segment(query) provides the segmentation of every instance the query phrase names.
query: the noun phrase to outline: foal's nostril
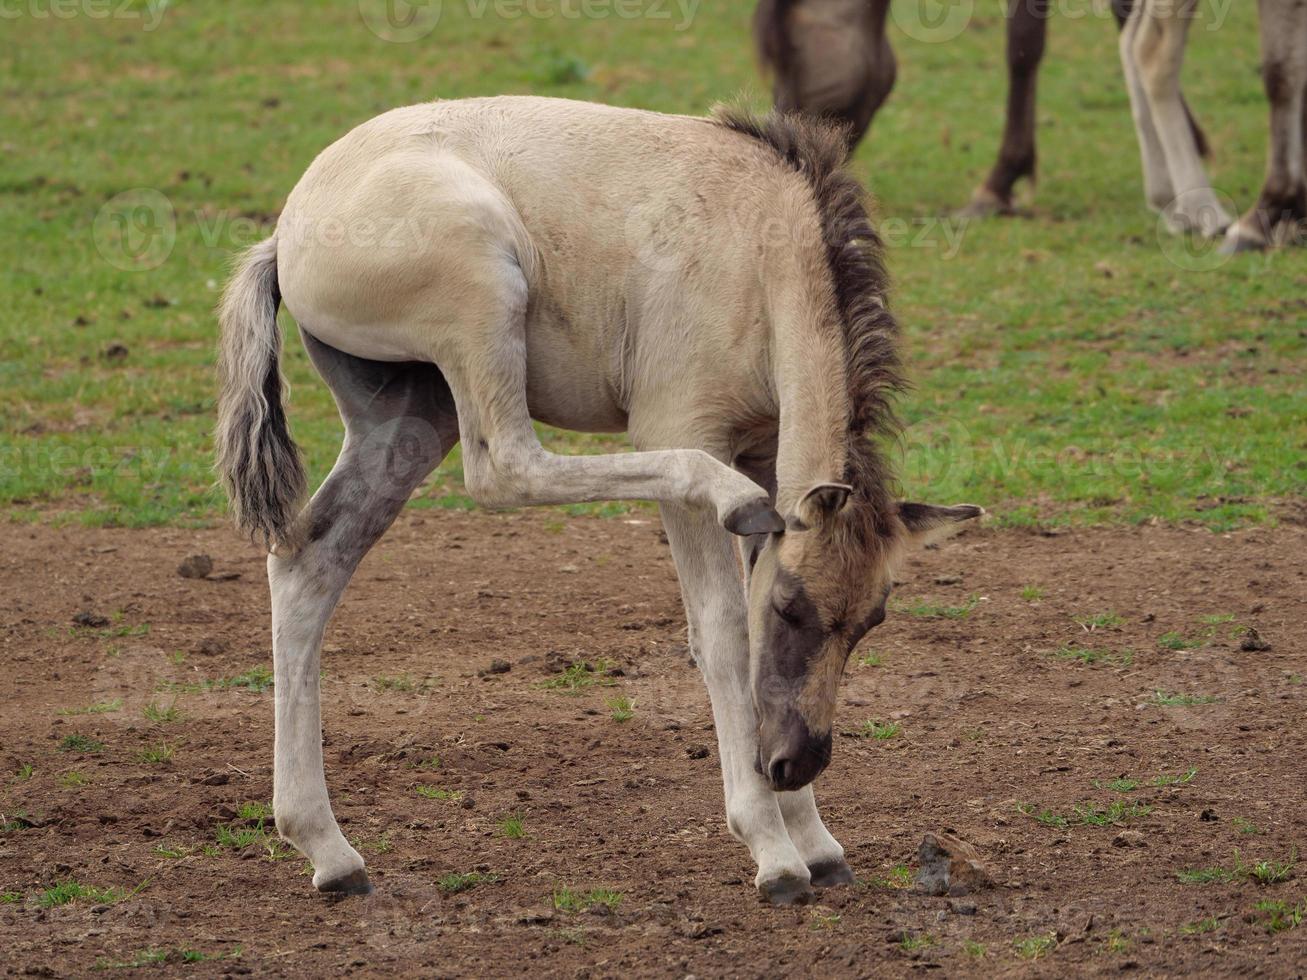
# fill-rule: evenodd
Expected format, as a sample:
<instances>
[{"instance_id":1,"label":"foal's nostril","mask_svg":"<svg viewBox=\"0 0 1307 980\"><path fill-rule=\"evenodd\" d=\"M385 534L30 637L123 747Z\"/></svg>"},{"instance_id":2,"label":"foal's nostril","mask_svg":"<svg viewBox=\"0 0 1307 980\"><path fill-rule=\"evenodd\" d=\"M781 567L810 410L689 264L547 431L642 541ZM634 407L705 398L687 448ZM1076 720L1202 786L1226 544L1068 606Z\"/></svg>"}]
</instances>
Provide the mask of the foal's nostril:
<instances>
[{"instance_id":1,"label":"foal's nostril","mask_svg":"<svg viewBox=\"0 0 1307 980\"><path fill-rule=\"evenodd\" d=\"M768 773L771 784L775 787L788 786L788 778L792 769L792 760L785 757L774 757L771 762Z\"/></svg>"}]
</instances>

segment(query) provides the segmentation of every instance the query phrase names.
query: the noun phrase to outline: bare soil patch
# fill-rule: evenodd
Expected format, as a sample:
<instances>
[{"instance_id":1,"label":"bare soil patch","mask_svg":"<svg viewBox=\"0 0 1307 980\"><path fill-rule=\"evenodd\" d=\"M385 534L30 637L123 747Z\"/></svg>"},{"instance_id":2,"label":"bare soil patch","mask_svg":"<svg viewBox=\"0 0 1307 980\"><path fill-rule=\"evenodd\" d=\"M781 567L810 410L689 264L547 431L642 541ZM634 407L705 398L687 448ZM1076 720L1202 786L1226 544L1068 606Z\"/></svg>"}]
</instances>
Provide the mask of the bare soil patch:
<instances>
[{"instance_id":1,"label":"bare soil patch","mask_svg":"<svg viewBox=\"0 0 1307 980\"><path fill-rule=\"evenodd\" d=\"M1307 529L1290 526L1225 534L1165 527L1040 533L975 531L908 562L886 621L856 650L846 673L833 766L816 787L828 824L845 845L860 882L821 893L819 905L777 910L757 904L748 853L725 830L715 740L705 691L688 656L675 574L656 520L563 519L554 514L472 515L409 511L363 565L329 632L323 666L328 780L344 830L363 849L378 891L366 899L329 900L312 892L303 859L278 847L257 807L271 797L272 697L263 559L225 530L105 530L4 526L0 570L0 964L10 974L82 975L119 963L205 975L657 975L661 976L898 975L936 966L953 973L1299 974L1307 953L1307 927L1289 928L1307 899L1307 877L1292 863L1306 853ZM948 829L977 847L997 885L965 898L929 897L905 888L923 834ZM182 559L202 551L215 559L210 578L179 576ZM69 880L99 892L54 905L47 889ZM1242 650L1250 626L1271 649Z\"/></svg>"}]
</instances>

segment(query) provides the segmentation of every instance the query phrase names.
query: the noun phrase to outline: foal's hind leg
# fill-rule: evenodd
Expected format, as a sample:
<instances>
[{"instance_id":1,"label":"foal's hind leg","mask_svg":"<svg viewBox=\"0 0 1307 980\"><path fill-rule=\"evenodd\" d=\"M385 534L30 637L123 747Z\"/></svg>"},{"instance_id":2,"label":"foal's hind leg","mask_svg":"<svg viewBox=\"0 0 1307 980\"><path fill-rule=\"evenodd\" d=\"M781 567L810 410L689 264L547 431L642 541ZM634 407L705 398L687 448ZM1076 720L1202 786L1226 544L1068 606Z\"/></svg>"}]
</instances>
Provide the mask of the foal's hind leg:
<instances>
[{"instance_id":1,"label":"foal's hind leg","mask_svg":"<svg viewBox=\"0 0 1307 980\"><path fill-rule=\"evenodd\" d=\"M1270 139L1265 181L1256 205L1228 230L1223 250L1230 251L1265 248L1279 238L1289 242L1300 235L1307 217L1307 174L1304 157L1307 153L1307 4L1290 0L1263 0L1259 5L1263 80L1270 105Z\"/></svg>"},{"instance_id":2,"label":"foal's hind leg","mask_svg":"<svg viewBox=\"0 0 1307 980\"><path fill-rule=\"evenodd\" d=\"M313 883L319 890L354 893L371 890L362 859L341 834L330 808L323 767L319 692L320 648L325 626L360 560L390 525L410 495L458 439L456 417L447 387L436 368L423 364L389 364L360 360L303 335L313 362L333 392L346 427L345 441L337 463L302 515L302 548L290 554L273 553L267 560L272 599L276 726L273 805L278 833L306 855L315 869Z\"/></svg>"}]
</instances>

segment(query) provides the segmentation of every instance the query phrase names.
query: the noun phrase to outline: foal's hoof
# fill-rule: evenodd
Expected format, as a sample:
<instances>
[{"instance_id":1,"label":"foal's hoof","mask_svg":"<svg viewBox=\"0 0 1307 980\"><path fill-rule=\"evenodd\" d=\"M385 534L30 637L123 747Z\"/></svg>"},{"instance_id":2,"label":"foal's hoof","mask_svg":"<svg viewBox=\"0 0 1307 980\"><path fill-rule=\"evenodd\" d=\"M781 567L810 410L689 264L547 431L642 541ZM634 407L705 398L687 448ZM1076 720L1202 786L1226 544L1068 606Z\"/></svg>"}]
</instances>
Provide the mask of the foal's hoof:
<instances>
[{"instance_id":1,"label":"foal's hoof","mask_svg":"<svg viewBox=\"0 0 1307 980\"><path fill-rule=\"evenodd\" d=\"M1257 252L1264 251L1267 247L1265 242L1259 239L1236 234L1226 234L1219 250L1220 255L1232 255L1247 252Z\"/></svg>"},{"instance_id":2,"label":"foal's hoof","mask_svg":"<svg viewBox=\"0 0 1307 980\"><path fill-rule=\"evenodd\" d=\"M836 859L817 863L809 866L811 877L811 883L814 888L823 889L852 883L855 879L852 869L844 859Z\"/></svg>"},{"instance_id":3,"label":"foal's hoof","mask_svg":"<svg viewBox=\"0 0 1307 980\"><path fill-rule=\"evenodd\" d=\"M758 887L761 897L772 905L779 906L804 905L811 901L815 894L809 882L792 875L786 875L761 883Z\"/></svg>"},{"instance_id":4,"label":"foal's hoof","mask_svg":"<svg viewBox=\"0 0 1307 980\"><path fill-rule=\"evenodd\" d=\"M724 527L733 534L744 536L767 533L778 533L785 530L785 523L766 498L758 498L736 507L723 520Z\"/></svg>"},{"instance_id":5,"label":"foal's hoof","mask_svg":"<svg viewBox=\"0 0 1307 980\"><path fill-rule=\"evenodd\" d=\"M372 893L373 888L365 869L359 868L343 876L319 882L315 879L315 887L321 892L346 896L359 895L366 895Z\"/></svg>"},{"instance_id":6,"label":"foal's hoof","mask_svg":"<svg viewBox=\"0 0 1307 980\"><path fill-rule=\"evenodd\" d=\"M977 188L968 204L956 210L953 214L954 218L961 219L985 218L995 216L1011 216L1017 214L1011 199L1004 199L988 188L983 186Z\"/></svg>"}]
</instances>

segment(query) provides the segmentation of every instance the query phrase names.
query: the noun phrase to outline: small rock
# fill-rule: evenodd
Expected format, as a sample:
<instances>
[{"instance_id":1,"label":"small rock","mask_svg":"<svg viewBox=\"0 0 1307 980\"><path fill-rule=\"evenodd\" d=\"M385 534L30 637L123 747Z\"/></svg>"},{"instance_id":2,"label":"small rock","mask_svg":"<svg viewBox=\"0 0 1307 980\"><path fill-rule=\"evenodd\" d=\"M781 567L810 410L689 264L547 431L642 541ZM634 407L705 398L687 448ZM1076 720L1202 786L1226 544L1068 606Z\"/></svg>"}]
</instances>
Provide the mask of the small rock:
<instances>
[{"instance_id":1,"label":"small rock","mask_svg":"<svg viewBox=\"0 0 1307 980\"><path fill-rule=\"evenodd\" d=\"M1105 278L1113 278L1115 275L1115 271L1111 264L1104 260L1096 263L1093 268L1098 273Z\"/></svg>"},{"instance_id":2,"label":"small rock","mask_svg":"<svg viewBox=\"0 0 1307 980\"><path fill-rule=\"evenodd\" d=\"M209 773L197 781L202 785L211 786L219 786L226 785L230 782L230 777L228 773L220 771L215 771Z\"/></svg>"},{"instance_id":3,"label":"small rock","mask_svg":"<svg viewBox=\"0 0 1307 980\"><path fill-rule=\"evenodd\" d=\"M503 674L511 671L511 664L504 660L498 659L493 659L485 672L492 674Z\"/></svg>"},{"instance_id":4,"label":"small rock","mask_svg":"<svg viewBox=\"0 0 1307 980\"><path fill-rule=\"evenodd\" d=\"M707 746L702 744L695 744L685 748L687 756L691 759L703 759L709 757L709 750Z\"/></svg>"},{"instance_id":5,"label":"small rock","mask_svg":"<svg viewBox=\"0 0 1307 980\"><path fill-rule=\"evenodd\" d=\"M129 354L129 350L127 346L121 343L116 342L108 345L101 352L101 357L110 362L125 360Z\"/></svg>"},{"instance_id":6,"label":"small rock","mask_svg":"<svg viewBox=\"0 0 1307 980\"><path fill-rule=\"evenodd\" d=\"M90 628L103 628L109 626L110 622L108 618L93 613L89 611L80 611L73 616L72 621L74 625Z\"/></svg>"},{"instance_id":7,"label":"small rock","mask_svg":"<svg viewBox=\"0 0 1307 980\"><path fill-rule=\"evenodd\" d=\"M206 554L195 554L186 557L179 566L177 571L180 576L186 578L201 579L207 577L213 570L214 564L212 558Z\"/></svg>"},{"instance_id":8,"label":"small rock","mask_svg":"<svg viewBox=\"0 0 1307 980\"><path fill-rule=\"evenodd\" d=\"M1268 651L1272 649L1271 644L1262 638L1258 630L1252 627L1248 627L1240 643L1240 650L1247 652L1257 652Z\"/></svg>"},{"instance_id":9,"label":"small rock","mask_svg":"<svg viewBox=\"0 0 1307 980\"><path fill-rule=\"evenodd\" d=\"M1213 809L1207 808L1201 811L1199 818L1201 822L1215 822L1219 820L1219 817Z\"/></svg>"},{"instance_id":10,"label":"small rock","mask_svg":"<svg viewBox=\"0 0 1307 980\"><path fill-rule=\"evenodd\" d=\"M926 834L918 850L919 869L915 884L917 890L932 895L963 896L993 885L992 878L980 860L980 855L973 846L955 836L943 832Z\"/></svg>"},{"instance_id":11,"label":"small rock","mask_svg":"<svg viewBox=\"0 0 1307 980\"><path fill-rule=\"evenodd\" d=\"M962 575L953 573L940 574L934 578L934 583L938 585L952 585L961 583L963 579Z\"/></svg>"},{"instance_id":12,"label":"small rock","mask_svg":"<svg viewBox=\"0 0 1307 980\"><path fill-rule=\"evenodd\" d=\"M217 638L207 637L200 641L195 649L196 653L205 656L214 656L226 652L227 646L223 640Z\"/></svg>"},{"instance_id":13,"label":"small rock","mask_svg":"<svg viewBox=\"0 0 1307 980\"><path fill-rule=\"evenodd\" d=\"M1145 836L1141 831L1127 829L1118 832L1112 840L1112 846L1122 848L1138 848L1147 847L1147 841Z\"/></svg>"}]
</instances>

